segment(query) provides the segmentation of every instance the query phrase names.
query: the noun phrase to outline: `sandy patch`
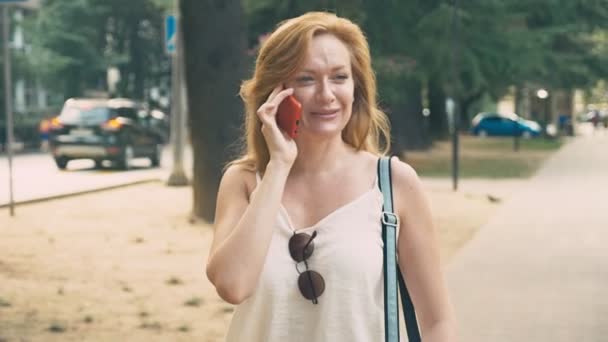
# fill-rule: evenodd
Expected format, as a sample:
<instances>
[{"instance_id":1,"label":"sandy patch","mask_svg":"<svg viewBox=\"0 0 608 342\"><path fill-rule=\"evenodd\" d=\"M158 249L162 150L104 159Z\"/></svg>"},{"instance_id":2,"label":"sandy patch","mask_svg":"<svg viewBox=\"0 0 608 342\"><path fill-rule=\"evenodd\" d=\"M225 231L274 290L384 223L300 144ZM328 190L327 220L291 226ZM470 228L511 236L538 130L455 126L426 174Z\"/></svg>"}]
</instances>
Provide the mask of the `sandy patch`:
<instances>
[{"instance_id":1,"label":"sandy patch","mask_svg":"<svg viewBox=\"0 0 608 342\"><path fill-rule=\"evenodd\" d=\"M222 341L232 313L232 306L220 300L203 273L212 234L210 225L188 222L191 195L188 188L169 188L159 184L146 184L116 190L17 207L17 217L9 218L6 208L0 211L0 341ZM449 182L442 180L425 180L433 206L445 263L485 223L500 203L487 200L487 185L472 186L456 193L450 190ZM503 197L515 185L503 183Z\"/></svg>"}]
</instances>

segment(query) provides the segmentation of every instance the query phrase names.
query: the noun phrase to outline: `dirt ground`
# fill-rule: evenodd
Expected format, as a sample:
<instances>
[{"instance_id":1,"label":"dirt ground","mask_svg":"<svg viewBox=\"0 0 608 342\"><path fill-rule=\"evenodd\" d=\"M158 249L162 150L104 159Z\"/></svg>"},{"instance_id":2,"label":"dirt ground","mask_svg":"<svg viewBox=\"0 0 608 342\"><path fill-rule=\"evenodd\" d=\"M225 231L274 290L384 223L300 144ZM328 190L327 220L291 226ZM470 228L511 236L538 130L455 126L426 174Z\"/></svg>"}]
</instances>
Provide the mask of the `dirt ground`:
<instances>
[{"instance_id":1,"label":"dirt ground","mask_svg":"<svg viewBox=\"0 0 608 342\"><path fill-rule=\"evenodd\" d=\"M234 308L219 298L205 276L204 268L212 234L210 225L188 222L191 197L190 188L169 188L159 183L142 185L17 207L16 218L9 218L7 209L0 210L0 342L15 341L192 341L215 342L222 341ZM524 181L467 181L459 192L452 192L449 180L430 179L424 181L433 206L441 245L444 263L483 225L500 205Z\"/></svg>"}]
</instances>

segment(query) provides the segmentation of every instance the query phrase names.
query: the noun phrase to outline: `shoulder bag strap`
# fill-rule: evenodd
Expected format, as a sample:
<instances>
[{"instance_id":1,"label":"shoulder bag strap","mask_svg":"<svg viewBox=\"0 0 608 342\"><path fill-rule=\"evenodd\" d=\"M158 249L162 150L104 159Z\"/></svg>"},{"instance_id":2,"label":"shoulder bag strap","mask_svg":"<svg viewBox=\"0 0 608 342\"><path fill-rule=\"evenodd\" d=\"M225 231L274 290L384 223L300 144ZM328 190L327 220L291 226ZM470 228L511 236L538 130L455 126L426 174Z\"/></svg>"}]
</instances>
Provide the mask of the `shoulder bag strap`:
<instances>
[{"instance_id":1,"label":"shoulder bag strap","mask_svg":"<svg viewBox=\"0 0 608 342\"><path fill-rule=\"evenodd\" d=\"M397 283L401 292L401 297L408 338L409 342L420 342L421 340L414 307L403 277L397 263L396 249L397 243L396 233L398 225L398 218L394 213L392 193L392 186L390 168L390 157L381 157L378 162L378 175L379 183L384 199L384 203L381 221L384 246L384 290L385 318L385 342L399 342L398 290Z\"/></svg>"}]
</instances>

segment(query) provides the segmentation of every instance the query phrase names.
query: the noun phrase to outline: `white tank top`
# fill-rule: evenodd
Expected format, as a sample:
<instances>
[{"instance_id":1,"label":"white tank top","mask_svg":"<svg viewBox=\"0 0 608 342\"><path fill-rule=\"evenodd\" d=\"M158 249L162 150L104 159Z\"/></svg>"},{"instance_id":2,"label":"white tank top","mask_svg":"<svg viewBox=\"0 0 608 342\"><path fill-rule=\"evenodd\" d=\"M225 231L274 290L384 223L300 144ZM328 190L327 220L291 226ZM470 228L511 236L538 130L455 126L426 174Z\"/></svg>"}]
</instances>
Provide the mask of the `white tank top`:
<instances>
[{"instance_id":1,"label":"white tank top","mask_svg":"<svg viewBox=\"0 0 608 342\"><path fill-rule=\"evenodd\" d=\"M288 243L294 232L288 213L281 204L267 256L255 293L236 307L227 335L227 342L334 342L338 341L361 342L384 341L384 312L383 247L380 221L383 199L376 180L371 188L362 195L334 211L312 226L296 230L310 234L316 230L318 234L314 240L314 251L308 261L309 269L320 273L325 281L325 291L318 299L318 304L314 304L300 293L297 282L299 276L295 262L289 254ZM298 267L302 272L305 267L302 263Z\"/></svg>"}]
</instances>

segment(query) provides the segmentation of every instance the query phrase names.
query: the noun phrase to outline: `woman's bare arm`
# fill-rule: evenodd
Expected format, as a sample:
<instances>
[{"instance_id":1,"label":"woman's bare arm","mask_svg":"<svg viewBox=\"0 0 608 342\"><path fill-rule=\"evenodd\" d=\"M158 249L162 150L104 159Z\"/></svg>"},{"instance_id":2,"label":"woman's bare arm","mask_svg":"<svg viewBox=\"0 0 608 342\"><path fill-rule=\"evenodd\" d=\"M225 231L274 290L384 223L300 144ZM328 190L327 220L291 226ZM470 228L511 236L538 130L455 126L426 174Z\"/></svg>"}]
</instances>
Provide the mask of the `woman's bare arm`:
<instances>
[{"instance_id":1,"label":"woman's bare arm","mask_svg":"<svg viewBox=\"0 0 608 342\"><path fill-rule=\"evenodd\" d=\"M423 341L428 342L440 342L456 341L455 320L442 272L440 259L438 242L428 199L424 192L421 182L416 173L410 166L394 158L391 164L395 206L400 222L398 242L399 264L408 286L419 322Z\"/></svg>"},{"instance_id":2,"label":"woman's bare arm","mask_svg":"<svg viewBox=\"0 0 608 342\"><path fill-rule=\"evenodd\" d=\"M247 192L245 178L252 176L252 172L245 170L239 166L231 166L223 176L218 193L214 236L207 265L207 276L214 285L220 297L233 304L238 304L251 295L256 286L266 258L286 179L290 169L270 162L266 170L266 174L254 193L251 199L247 200Z\"/></svg>"}]
</instances>

